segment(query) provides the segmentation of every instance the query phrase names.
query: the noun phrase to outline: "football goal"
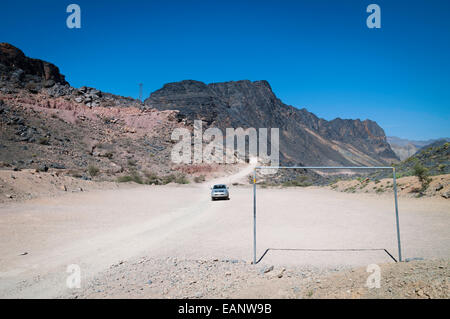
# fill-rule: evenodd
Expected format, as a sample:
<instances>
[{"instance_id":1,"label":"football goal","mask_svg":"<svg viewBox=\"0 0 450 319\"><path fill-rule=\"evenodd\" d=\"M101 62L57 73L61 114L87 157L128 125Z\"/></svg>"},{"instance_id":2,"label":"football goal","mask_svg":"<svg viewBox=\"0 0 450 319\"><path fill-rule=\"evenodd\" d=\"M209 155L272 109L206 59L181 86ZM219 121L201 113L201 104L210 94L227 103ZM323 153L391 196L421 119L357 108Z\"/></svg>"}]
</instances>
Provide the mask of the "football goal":
<instances>
[{"instance_id":1,"label":"football goal","mask_svg":"<svg viewBox=\"0 0 450 319\"><path fill-rule=\"evenodd\" d=\"M257 246L256 236L257 228L257 172L264 170L294 170L298 169L325 170L392 170L394 201L394 209L396 224L396 232L398 252L398 261L403 261L402 260L400 232L397 195L396 172L395 167L383 166L373 166L369 167L363 166L346 167L318 166L267 166L258 166L254 168L253 185L253 264L255 264L262 259L269 249L268 248L259 260L257 260L257 254L256 250ZM343 250L383 250L393 259L397 261L386 249L340 249ZM304 250L319 251L332 251L337 249L306 249ZM301 249L293 249L296 250L303 250Z\"/></svg>"}]
</instances>

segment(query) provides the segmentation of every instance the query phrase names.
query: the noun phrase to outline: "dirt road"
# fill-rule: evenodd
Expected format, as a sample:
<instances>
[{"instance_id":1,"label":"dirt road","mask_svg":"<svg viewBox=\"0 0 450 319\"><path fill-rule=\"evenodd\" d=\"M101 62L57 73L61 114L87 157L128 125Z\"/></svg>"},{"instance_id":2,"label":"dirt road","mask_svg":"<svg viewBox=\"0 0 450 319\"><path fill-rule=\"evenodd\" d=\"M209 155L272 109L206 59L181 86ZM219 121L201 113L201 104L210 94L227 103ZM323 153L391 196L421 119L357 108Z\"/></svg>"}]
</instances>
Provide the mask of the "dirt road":
<instances>
[{"instance_id":1,"label":"dirt road","mask_svg":"<svg viewBox=\"0 0 450 319\"><path fill-rule=\"evenodd\" d=\"M96 275L121 262L144 256L159 259L175 258L195 260L235 260L251 262L252 258L252 188L248 186L230 186L231 200L211 202L209 195L209 184L186 185L142 186L134 188L76 193L49 199L34 199L22 203L0 204L0 297L54 297L66 294L67 265L74 264L80 265L83 282L93 281ZM316 188L267 189L258 189L258 258L269 248L277 248L267 252L259 265L324 267L363 266L372 263L394 262L383 250L365 250L370 249L385 249L397 258L397 247L392 196L383 195L349 194ZM450 203L443 199L422 199L401 198L399 202L403 258L413 257L449 259L450 255ZM235 175L219 181L227 183L244 179L253 168L249 167ZM304 251L303 249L330 249L336 251ZM340 249L360 249L352 251L344 251Z\"/></svg>"}]
</instances>

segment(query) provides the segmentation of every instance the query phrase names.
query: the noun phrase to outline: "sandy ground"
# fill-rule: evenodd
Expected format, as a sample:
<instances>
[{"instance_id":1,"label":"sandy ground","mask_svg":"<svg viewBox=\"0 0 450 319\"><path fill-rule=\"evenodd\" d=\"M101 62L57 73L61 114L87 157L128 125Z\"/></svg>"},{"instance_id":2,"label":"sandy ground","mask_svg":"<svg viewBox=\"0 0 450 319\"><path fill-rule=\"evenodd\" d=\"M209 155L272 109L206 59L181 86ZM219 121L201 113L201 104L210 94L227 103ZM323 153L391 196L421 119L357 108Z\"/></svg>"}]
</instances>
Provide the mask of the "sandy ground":
<instances>
[{"instance_id":1,"label":"sandy ground","mask_svg":"<svg viewBox=\"0 0 450 319\"><path fill-rule=\"evenodd\" d=\"M257 189L258 216L257 249L258 259L268 250L258 265L249 265L252 258L252 188L247 186L230 186L231 201L211 201L209 197L209 184L154 186L72 193L59 197L34 199L22 202L0 204L0 298L67 297L133 297L132 289L142 290L131 285L132 277L148 282L153 274L161 283L160 290L141 294L142 297L219 297L228 291L228 297L258 297L259 275L272 264L275 268L267 273L276 274L287 272L281 278L314 278L349 267L366 266L373 263L389 264L394 262L382 249L397 257L397 248L393 200L389 195L342 193L320 188ZM404 258L416 257L450 259L450 203L444 199L428 198L399 198L402 246ZM214 287L199 288L192 284L193 290L179 295L163 283L178 285L198 281L194 265L206 265L217 264L220 271L203 284L214 283ZM69 290L66 285L67 267L70 263L80 265L82 277L82 289ZM235 294L225 289L226 277L240 276L239 282L247 280L246 290L239 289ZM237 174L217 181L228 183L245 180L246 175L252 171L250 167ZM166 262L175 263L179 260L184 272L164 272ZM277 297L295 297L302 292L293 288L294 294L284 293ZM140 262L151 266L144 268L136 267ZM112 278L117 281L116 287L111 284ZM102 288L94 289L97 282ZM252 272L256 281L251 281Z\"/></svg>"}]
</instances>

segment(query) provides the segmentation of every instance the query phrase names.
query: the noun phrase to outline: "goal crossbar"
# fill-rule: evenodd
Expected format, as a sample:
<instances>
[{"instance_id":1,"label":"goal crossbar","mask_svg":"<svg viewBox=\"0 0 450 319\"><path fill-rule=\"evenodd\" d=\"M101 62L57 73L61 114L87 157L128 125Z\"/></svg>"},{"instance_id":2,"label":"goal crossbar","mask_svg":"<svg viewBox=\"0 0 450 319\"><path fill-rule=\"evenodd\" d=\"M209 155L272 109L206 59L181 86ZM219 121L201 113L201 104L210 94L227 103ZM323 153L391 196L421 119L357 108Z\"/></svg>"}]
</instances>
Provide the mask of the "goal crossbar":
<instances>
[{"instance_id":1,"label":"goal crossbar","mask_svg":"<svg viewBox=\"0 0 450 319\"><path fill-rule=\"evenodd\" d=\"M396 228L397 233L398 255L398 259L401 263L402 259L401 248L400 231L398 209L397 191L396 176L396 172L395 167L385 166L373 166L369 167L363 166L343 166L339 167L325 166L258 166L254 168L253 187L253 264L257 264L256 249L256 176L257 170L270 169L388 169L392 170L393 174L393 182L394 200L395 206Z\"/></svg>"}]
</instances>

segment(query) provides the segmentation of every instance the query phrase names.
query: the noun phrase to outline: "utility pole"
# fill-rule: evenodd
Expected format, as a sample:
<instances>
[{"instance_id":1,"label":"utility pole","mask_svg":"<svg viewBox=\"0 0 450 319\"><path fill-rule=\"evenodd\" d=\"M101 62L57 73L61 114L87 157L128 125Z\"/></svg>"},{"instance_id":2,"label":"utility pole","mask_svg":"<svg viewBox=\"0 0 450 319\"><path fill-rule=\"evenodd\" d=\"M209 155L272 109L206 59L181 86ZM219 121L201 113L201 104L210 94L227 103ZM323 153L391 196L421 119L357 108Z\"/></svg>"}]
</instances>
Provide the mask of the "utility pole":
<instances>
[{"instance_id":1,"label":"utility pole","mask_svg":"<svg viewBox=\"0 0 450 319\"><path fill-rule=\"evenodd\" d=\"M143 92L143 84L141 83L139 83L139 99L142 103L143 102L142 98Z\"/></svg>"}]
</instances>

